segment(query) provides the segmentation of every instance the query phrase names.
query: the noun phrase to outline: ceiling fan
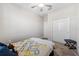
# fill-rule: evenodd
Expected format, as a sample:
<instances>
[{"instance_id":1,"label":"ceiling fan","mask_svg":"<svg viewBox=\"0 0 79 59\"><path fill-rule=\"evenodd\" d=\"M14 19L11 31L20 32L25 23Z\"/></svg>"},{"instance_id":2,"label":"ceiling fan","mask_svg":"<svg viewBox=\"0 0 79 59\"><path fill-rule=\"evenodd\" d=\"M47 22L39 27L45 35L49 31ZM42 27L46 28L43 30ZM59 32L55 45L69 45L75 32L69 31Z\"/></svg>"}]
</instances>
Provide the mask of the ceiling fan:
<instances>
[{"instance_id":1,"label":"ceiling fan","mask_svg":"<svg viewBox=\"0 0 79 59\"><path fill-rule=\"evenodd\" d=\"M47 8L48 11L52 9L52 5L44 4L38 4L31 7L32 8L40 8L40 11L43 12L45 7L46 8Z\"/></svg>"}]
</instances>

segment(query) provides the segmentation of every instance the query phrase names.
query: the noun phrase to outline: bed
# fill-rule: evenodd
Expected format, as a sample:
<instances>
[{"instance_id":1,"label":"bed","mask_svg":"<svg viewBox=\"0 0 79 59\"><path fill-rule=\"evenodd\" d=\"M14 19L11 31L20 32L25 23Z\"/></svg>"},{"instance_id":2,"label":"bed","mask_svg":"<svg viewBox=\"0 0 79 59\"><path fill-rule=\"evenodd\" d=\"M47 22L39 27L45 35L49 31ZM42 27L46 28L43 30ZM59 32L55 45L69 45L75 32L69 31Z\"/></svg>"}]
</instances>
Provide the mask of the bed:
<instances>
[{"instance_id":1,"label":"bed","mask_svg":"<svg viewBox=\"0 0 79 59\"><path fill-rule=\"evenodd\" d=\"M17 52L18 50L18 55L21 56L49 56L51 52L52 53L53 53L52 50L53 52L53 47L54 43L50 41L41 39L39 38L28 38L30 39L26 39L18 42L12 43L15 47L14 48Z\"/></svg>"}]
</instances>

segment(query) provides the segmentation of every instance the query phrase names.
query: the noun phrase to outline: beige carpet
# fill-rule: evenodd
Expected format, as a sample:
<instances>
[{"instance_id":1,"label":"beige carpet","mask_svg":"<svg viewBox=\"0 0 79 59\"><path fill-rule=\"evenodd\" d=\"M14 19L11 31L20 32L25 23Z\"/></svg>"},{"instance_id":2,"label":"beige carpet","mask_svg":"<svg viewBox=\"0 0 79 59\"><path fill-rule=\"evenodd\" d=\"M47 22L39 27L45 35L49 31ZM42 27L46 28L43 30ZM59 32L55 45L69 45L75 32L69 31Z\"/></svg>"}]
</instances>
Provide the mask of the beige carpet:
<instances>
[{"instance_id":1,"label":"beige carpet","mask_svg":"<svg viewBox=\"0 0 79 59\"><path fill-rule=\"evenodd\" d=\"M55 47L54 52L55 56L76 56L77 54L77 50L70 49L66 46L63 46L65 45L57 42L55 42L55 44L54 49Z\"/></svg>"}]
</instances>

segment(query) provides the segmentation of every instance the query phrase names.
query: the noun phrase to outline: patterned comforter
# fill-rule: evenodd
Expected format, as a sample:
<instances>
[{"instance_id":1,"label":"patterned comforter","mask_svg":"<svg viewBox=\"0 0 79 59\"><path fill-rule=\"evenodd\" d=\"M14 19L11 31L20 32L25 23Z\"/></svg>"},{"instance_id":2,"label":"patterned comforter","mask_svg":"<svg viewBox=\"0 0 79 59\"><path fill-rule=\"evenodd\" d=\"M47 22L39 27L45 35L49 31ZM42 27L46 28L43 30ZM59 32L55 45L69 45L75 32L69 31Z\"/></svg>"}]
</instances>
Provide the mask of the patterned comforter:
<instances>
[{"instance_id":1,"label":"patterned comforter","mask_svg":"<svg viewBox=\"0 0 79 59\"><path fill-rule=\"evenodd\" d=\"M53 49L53 45L54 45L51 41L45 40L43 40L39 38L32 38L28 39L14 43L12 44L15 46L15 50L17 50L20 57L21 56L48 56L51 52Z\"/></svg>"}]
</instances>

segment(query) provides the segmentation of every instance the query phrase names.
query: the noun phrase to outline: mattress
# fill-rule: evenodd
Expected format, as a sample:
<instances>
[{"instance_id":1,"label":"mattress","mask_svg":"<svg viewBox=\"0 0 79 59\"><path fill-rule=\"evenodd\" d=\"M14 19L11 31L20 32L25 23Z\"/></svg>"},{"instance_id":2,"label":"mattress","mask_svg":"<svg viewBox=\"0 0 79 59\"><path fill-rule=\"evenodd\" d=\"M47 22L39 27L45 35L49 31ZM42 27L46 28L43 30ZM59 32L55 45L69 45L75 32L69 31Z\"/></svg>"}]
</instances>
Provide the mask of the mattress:
<instances>
[{"instance_id":1,"label":"mattress","mask_svg":"<svg viewBox=\"0 0 79 59\"><path fill-rule=\"evenodd\" d=\"M48 55L52 52L54 43L50 41L41 39L39 38L28 38L30 39L25 39L25 40L14 43L12 44L15 46L15 50L19 51L18 52L18 55L21 56L50 56Z\"/></svg>"}]
</instances>

